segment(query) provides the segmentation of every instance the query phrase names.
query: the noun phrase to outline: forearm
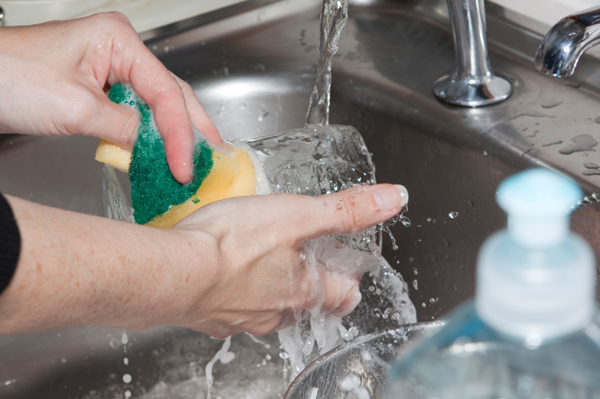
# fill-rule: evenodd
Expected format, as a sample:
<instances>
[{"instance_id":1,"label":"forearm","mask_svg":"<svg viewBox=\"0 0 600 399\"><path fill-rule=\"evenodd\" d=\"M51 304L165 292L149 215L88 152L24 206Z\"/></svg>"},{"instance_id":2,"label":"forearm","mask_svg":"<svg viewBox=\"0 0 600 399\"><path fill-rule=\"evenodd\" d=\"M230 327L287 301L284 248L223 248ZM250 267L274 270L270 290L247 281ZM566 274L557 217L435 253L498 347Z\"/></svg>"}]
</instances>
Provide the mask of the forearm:
<instances>
[{"instance_id":1,"label":"forearm","mask_svg":"<svg viewBox=\"0 0 600 399\"><path fill-rule=\"evenodd\" d=\"M13 334L67 327L91 325L114 326L142 329L164 324L176 324L179 317L183 318L190 304L202 298L202 294L210 289L212 270L210 240L202 241L202 232L192 235L174 230L166 231L45 207L12 197L8 197L21 233L22 247L18 265L10 285L0 296L0 334Z\"/></svg>"}]
</instances>

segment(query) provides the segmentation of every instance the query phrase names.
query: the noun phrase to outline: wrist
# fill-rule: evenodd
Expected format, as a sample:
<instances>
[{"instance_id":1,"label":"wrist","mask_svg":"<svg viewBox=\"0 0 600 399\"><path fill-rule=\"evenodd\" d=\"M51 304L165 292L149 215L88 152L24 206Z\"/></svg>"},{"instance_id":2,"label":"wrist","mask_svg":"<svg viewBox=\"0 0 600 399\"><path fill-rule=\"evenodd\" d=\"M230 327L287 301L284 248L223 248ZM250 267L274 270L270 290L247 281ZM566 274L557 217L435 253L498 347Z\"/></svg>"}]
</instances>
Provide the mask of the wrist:
<instances>
[{"instance_id":1,"label":"wrist","mask_svg":"<svg viewBox=\"0 0 600 399\"><path fill-rule=\"evenodd\" d=\"M180 293L173 315L177 315L170 320L169 324L185 327L198 323L208 318L211 312L210 305L213 293L218 277L218 251L211 236L201 231L172 229L164 231L172 235L177 242L182 245L177 254L177 260L174 265L178 268L176 277L172 280L173 290Z\"/></svg>"}]
</instances>

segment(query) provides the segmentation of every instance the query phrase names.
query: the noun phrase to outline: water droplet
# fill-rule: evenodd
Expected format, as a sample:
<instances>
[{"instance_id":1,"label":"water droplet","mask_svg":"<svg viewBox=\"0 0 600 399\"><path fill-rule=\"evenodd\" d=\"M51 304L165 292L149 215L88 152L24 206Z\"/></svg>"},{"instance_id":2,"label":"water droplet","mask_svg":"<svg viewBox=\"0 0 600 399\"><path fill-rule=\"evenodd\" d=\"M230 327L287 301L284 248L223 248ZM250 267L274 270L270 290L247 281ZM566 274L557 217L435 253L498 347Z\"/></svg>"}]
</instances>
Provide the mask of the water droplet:
<instances>
[{"instance_id":1,"label":"water droplet","mask_svg":"<svg viewBox=\"0 0 600 399\"><path fill-rule=\"evenodd\" d=\"M549 143L542 144L542 147L546 147L559 144L562 144L563 142L562 140L558 140L558 141L549 142Z\"/></svg>"},{"instance_id":2,"label":"water droplet","mask_svg":"<svg viewBox=\"0 0 600 399\"><path fill-rule=\"evenodd\" d=\"M421 305L423 309L424 308L426 307L426 303L423 302Z\"/></svg>"},{"instance_id":3,"label":"water droplet","mask_svg":"<svg viewBox=\"0 0 600 399\"><path fill-rule=\"evenodd\" d=\"M576 136L571 139L572 144L566 147L559 150L559 153L565 155L569 155L575 152L593 151L593 147L595 147L599 143L589 135L585 134Z\"/></svg>"},{"instance_id":4,"label":"water droplet","mask_svg":"<svg viewBox=\"0 0 600 399\"><path fill-rule=\"evenodd\" d=\"M284 351L282 351L279 353L279 357L284 360L288 360L290 356L288 352Z\"/></svg>"},{"instance_id":5,"label":"water droplet","mask_svg":"<svg viewBox=\"0 0 600 399\"><path fill-rule=\"evenodd\" d=\"M541 107L545 109L549 109L554 108L562 104L562 101L553 100L549 100L549 101L542 102Z\"/></svg>"},{"instance_id":6,"label":"water droplet","mask_svg":"<svg viewBox=\"0 0 600 399\"><path fill-rule=\"evenodd\" d=\"M396 240L388 226L383 226L382 230L387 233L392 243L392 246L393 250L398 250L399 248L397 244ZM394 219L391 220L394 221Z\"/></svg>"},{"instance_id":7,"label":"water droplet","mask_svg":"<svg viewBox=\"0 0 600 399\"><path fill-rule=\"evenodd\" d=\"M392 311L392 309L390 308L386 308L383 314L383 318L386 319L388 319Z\"/></svg>"},{"instance_id":8,"label":"water droplet","mask_svg":"<svg viewBox=\"0 0 600 399\"><path fill-rule=\"evenodd\" d=\"M129 362L127 357L124 357L123 361L124 365L128 365L128 361Z\"/></svg>"},{"instance_id":9,"label":"water droplet","mask_svg":"<svg viewBox=\"0 0 600 399\"><path fill-rule=\"evenodd\" d=\"M418 290L418 280L414 280L412 283L413 286L415 290Z\"/></svg>"},{"instance_id":10,"label":"water droplet","mask_svg":"<svg viewBox=\"0 0 600 399\"><path fill-rule=\"evenodd\" d=\"M594 163L590 162L585 162L584 165L587 169L599 169L600 167L600 166Z\"/></svg>"},{"instance_id":11,"label":"water droplet","mask_svg":"<svg viewBox=\"0 0 600 399\"><path fill-rule=\"evenodd\" d=\"M129 383L132 381L132 378L130 374L124 374L122 378L123 382L128 384Z\"/></svg>"},{"instance_id":12,"label":"water droplet","mask_svg":"<svg viewBox=\"0 0 600 399\"><path fill-rule=\"evenodd\" d=\"M484 150L483 153L484 156L488 156L488 152Z\"/></svg>"},{"instance_id":13,"label":"water droplet","mask_svg":"<svg viewBox=\"0 0 600 399\"><path fill-rule=\"evenodd\" d=\"M122 335L121 339L121 343L124 345L126 345L128 342L128 337L126 333L124 332Z\"/></svg>"},{"instance_id":14,"label":"water droplet","mask_svg":"<svg viewBox=\"0 0 600 399\"><path fill-rule=\"evenodd\" d=\"M258 121L262 121L269 115L269 111L267 110L263 110L259 113L258 120Z\"/></svg>"},{"instance_id":15,"label":"water droplet","mask_svg":"<svg viewBox=\"0 0 600 399\"><path fill-rule=\"evenodd\" d=\"M132 393L128 390L124 392L124 397L127 399L129 399L132 395Z\"/></svg>"},{"instance_id":16,"label":"water droplet","mask_svg":"<svg viewBox=\"0 0 600 399\"><path fill-rule=\"evenodd\" d=\"M451 219L455 219L457 216L458 218L459 212L451 212L450 211L449 216Z\"/></svg>"}]
</instances>

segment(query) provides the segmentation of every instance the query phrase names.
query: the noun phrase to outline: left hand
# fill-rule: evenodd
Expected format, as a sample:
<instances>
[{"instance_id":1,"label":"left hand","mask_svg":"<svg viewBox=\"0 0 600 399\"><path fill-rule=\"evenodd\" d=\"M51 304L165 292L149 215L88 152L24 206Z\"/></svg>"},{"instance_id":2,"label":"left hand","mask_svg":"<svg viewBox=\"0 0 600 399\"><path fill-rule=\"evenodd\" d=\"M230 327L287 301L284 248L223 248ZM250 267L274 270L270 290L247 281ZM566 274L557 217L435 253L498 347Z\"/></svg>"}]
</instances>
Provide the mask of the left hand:
<instances>
[{"instance_id":1,"label":"left hand","mask_svg":"<svg viewBox=\"0 0 600 399\"><path fill-rule=\"evenodd\" d=\"M214 144L221 144L220 135L189 85L168 71L162 64L145 46L125 16L119 13L103 13L75 20L50 22L38 25L0 28L0 132L42 135L63 135L84 134L102 138L126 149L131 149L137 136L138 116L133 110L112 103L105 94L105 88L116 83L130 83L139 96L153 109L157 126L164 140L167 157L173 176L182 184L191 181L192 155L194 143L192 125Z\"/></svg>"}]
</instances>

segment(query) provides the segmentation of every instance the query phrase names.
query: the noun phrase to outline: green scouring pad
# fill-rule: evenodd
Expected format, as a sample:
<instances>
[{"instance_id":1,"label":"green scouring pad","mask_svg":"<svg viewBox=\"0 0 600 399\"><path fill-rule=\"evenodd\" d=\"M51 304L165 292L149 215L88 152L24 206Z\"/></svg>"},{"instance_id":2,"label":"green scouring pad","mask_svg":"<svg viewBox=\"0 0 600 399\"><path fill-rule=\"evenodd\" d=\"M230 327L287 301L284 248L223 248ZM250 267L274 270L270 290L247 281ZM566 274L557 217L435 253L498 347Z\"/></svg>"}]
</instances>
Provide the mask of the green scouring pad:
<instances>
[{"instance_id":1,"label":"green scouring pad","mask_svg":"<svg viewBox=\"0 0 600 399\"><path fill-rule=\"evenodd\" d=\"M163 139L159 134L154 121L152 110L136 94L129 85L117 84L110 89L108 96L113 102L135 108L139 111L140 119L140 125L138 129L138 136L133 148L129 172L129 177L131 185L131 196L135 222L139 224L146 224L172 207L183 203L193 196L213 167L213 150L205 140L200 140L195 146L193 154L193 181L188 184L179 184L172 175L167 162Z\"/></svg>"}]
</instances>

